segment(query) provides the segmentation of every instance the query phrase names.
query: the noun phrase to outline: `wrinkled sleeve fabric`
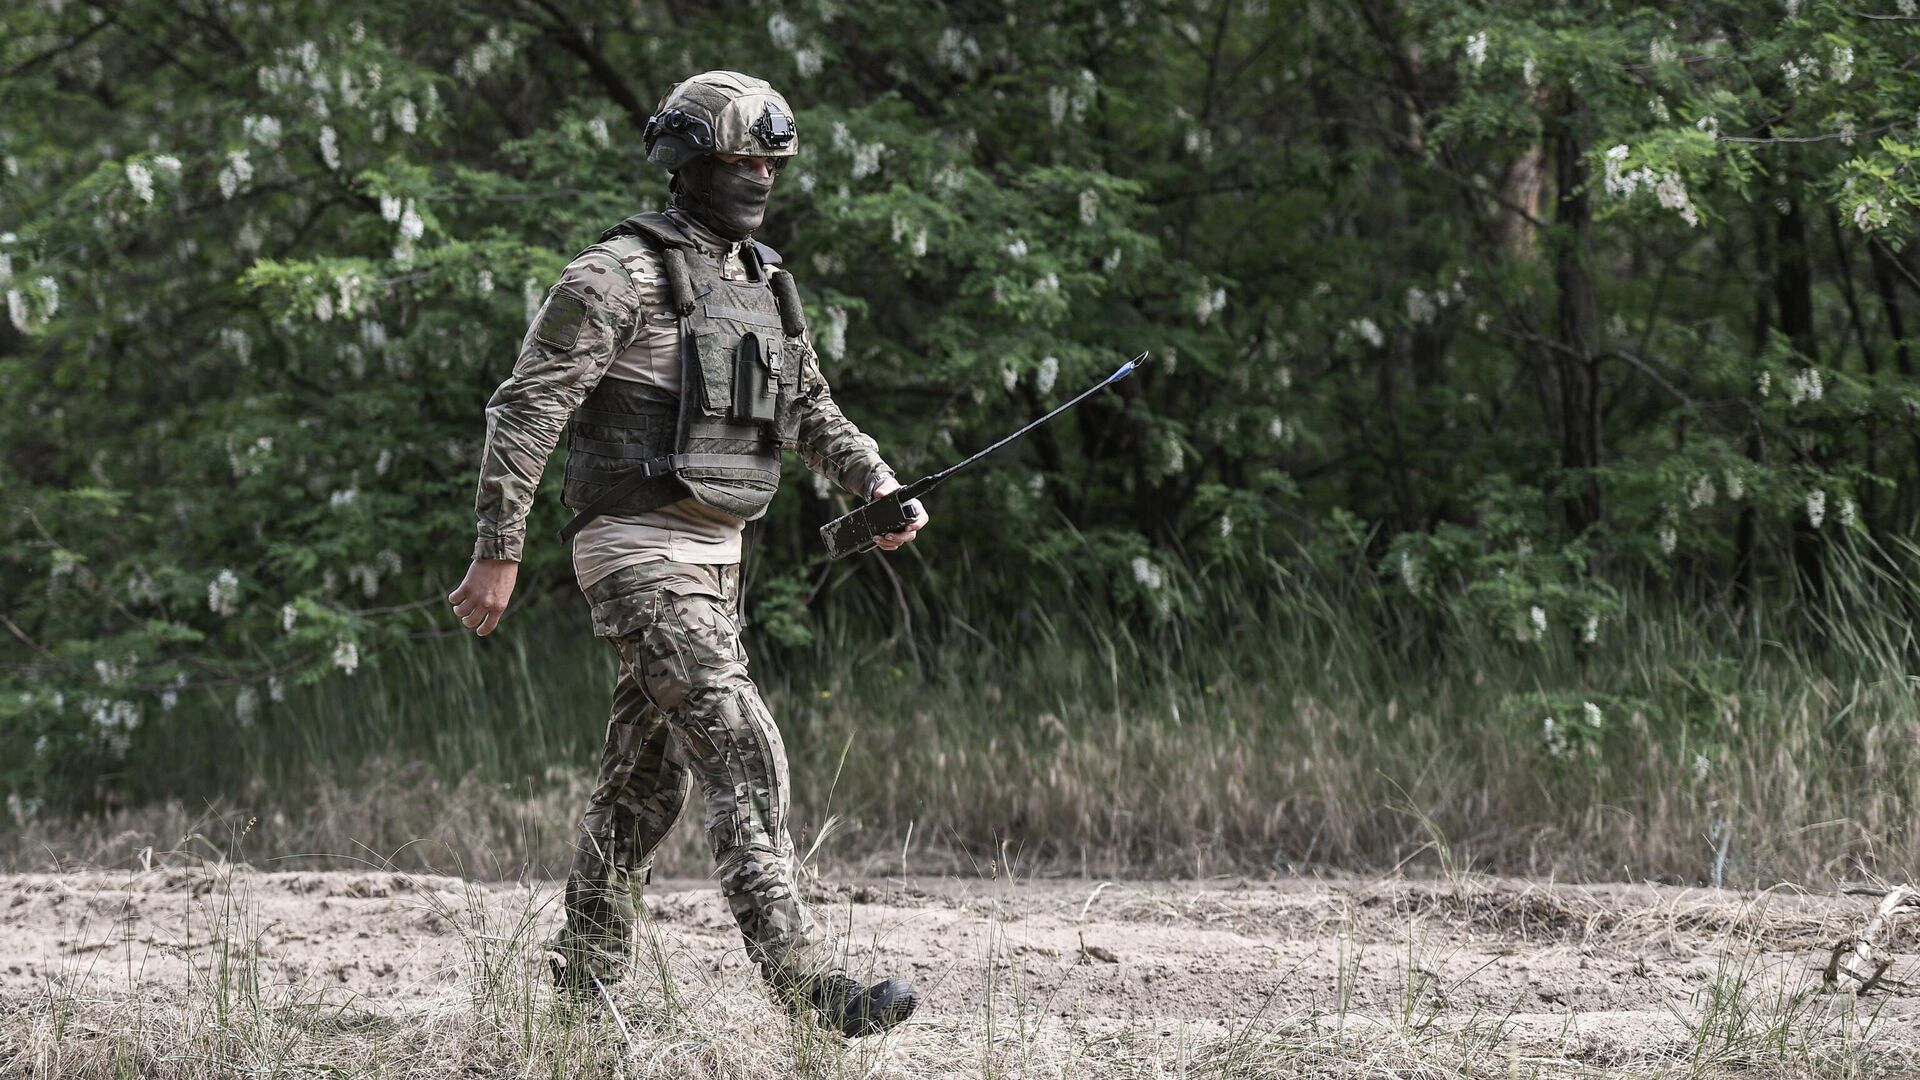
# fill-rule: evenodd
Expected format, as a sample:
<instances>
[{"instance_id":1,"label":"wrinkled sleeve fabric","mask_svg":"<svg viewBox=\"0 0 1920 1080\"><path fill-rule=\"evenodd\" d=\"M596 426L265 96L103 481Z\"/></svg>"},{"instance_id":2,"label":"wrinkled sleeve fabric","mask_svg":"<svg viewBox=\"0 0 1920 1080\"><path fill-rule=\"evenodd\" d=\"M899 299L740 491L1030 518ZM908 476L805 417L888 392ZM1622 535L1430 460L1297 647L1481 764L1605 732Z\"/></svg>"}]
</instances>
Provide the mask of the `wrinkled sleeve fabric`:
<instances>
[{"instance_id":1,"label":"wrinkled sleeve fabric","mask_svg":"<svg viewBox=\"0 0 1920 1080\"><path fill-rule=\"evenodd\" d=\"M472 558L520 561L524 550L526 520L546 465L572 413L597 384L630 335L640 307L638 291L619 261L609 252L589 248L566 267L524 336L512 374L496 388L485 409L486 431L475 501L477 537Z\"/></svg>"},{"instance_id":2,"label":"wrinkled sleeve fabric","mask_svg":"<svg viewBox=\"0 0 1920 1080\"><path fill-rule=\"evenodd\" d=\"M821 371L809 332L802 342L804 355L799 394L793 407L798 410L798 423L792 447L811 469L853 496L864 499L881 477L893 475L893 470L884 462L875 442L841 412Z\"/></svg>"}]
</instances>

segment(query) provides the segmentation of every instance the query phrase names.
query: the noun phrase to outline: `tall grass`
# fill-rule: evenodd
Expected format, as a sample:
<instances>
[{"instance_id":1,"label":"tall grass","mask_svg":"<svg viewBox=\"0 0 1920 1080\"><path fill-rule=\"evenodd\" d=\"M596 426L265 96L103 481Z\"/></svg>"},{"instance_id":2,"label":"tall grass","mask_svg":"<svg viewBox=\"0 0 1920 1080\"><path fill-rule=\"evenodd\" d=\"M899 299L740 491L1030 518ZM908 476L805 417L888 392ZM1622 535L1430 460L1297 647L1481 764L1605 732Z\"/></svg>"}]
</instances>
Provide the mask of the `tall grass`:
<instances>
[{"instance_id":1,"label":"tall grass","mask_svg":"<svg viewBox=\"0 0 1920 1080\"><path fill-rule=\"evenodd\" d=\"M1655 583L1626 592L1625 613L1591 646L1564 630L1530 642L1457 610L1414 610L1365 572L1329 577L1274 558L1192 571L1165 586L1183 599L1172 616L1123 606L1062 566L1036 573L1019 608L972 610L967 589L851 589L813 612L814 641L787 648L753 637L754 670L787 737L803 851L830 813L840 824L820 847L827 860L879 869L960 865L985 871L1189 874L1312 867L1441 869L1745 885L1910 872L1920 851L1912 820L1920 791L1913 613L1920 610L1920 557L1908 546L1894 553L1839 550L1820 594L1738 606ZM518 611L491 640L427 640L384 653L359 674L305 689L252 726L189 709L136 744L118 808L98 816L27 820L4 855L16 867L72 857L108 864L191 835L210 848L254 818L250 851L376 853L401 865L506 876L564 868L568 830L592 773L614 675L613 652L589 637L577 595ZM663 869L701 865L697 828L682 829Z\"/></svg>"}]
</instances>

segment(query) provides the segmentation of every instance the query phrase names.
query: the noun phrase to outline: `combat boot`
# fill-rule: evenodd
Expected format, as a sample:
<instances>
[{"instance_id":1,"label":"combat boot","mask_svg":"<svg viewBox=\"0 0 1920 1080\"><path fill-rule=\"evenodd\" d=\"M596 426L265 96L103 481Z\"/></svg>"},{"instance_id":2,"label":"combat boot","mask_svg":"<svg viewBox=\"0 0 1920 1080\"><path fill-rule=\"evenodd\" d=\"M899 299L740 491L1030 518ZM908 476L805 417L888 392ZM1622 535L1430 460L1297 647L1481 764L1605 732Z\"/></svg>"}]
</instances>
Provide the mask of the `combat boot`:
<instances>
[{"instance_id":1,"label":"combat boot","mask_svg":"<svg viewBox=\"0 0 1920 1080\"><path fill-rule=\"evenodd\" d=\"M906 1021L917 1006L917 992L909 980L891 976L866 988L844 974L834 973L821 976L807 986L805 998L820 1023L848 1037L861 1037L881 1033Z\"/></svg>"}]
</instances>

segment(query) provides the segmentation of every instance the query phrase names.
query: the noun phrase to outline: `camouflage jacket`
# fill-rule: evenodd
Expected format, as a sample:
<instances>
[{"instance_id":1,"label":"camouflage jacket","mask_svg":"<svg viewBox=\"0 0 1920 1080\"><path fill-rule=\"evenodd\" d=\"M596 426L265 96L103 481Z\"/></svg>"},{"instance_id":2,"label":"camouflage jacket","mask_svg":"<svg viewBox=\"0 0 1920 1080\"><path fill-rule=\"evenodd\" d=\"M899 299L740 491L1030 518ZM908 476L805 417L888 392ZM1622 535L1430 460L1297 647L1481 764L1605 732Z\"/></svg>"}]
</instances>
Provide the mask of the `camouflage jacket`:
<instances>
[{"instance_id":1,"label":"camouflage jacket","mask_svg":"<svg viewBox=\"0 0 1920 1080\"><path fill-rule=\"evenodd\" d=\"M588 300L589 309L572 347L562 350L536 339L532 326L522 340L514 371L494 392L486 408L486 433L475 503L477 536L472 558L519 560L524 550L526 519L547 463L574 410L611 369L624 378L652 382L679 393L678 330L657 255L640 245L627 245L618 253L599 243L569 262L556 285ZM810 469L857 497L865 497L879 478L892 474L874 443L843 415L828 389L809 335L797 408L803 410L790 449L797 451ZM737 249L695 225L688 229L704 256L722 259L727 275L740 273ZM685 500L660 512L670 514L691 505Z\"/></svg>"}]
</instances>

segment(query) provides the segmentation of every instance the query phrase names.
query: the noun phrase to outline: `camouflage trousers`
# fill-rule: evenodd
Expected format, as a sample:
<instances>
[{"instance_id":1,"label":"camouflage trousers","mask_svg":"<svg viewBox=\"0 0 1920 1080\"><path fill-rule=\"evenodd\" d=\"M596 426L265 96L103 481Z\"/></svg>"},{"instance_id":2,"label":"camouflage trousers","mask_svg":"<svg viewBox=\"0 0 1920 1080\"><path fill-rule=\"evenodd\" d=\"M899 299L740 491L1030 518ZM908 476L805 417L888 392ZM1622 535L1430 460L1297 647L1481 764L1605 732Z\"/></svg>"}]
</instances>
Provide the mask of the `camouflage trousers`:
<instances>
[{"instance_id":1,"label":"camouflage trousers","mask_svg":"<svg viewBox=\"0 0 1920 1080\"><path fill-rule=\"evenodd\" d=\"M566 890L566 924L555 944L580 983L588 973L609 981L625 972L631 955L638 887L650 874L652 856L673 825L696 782L706 805L705 826L724 895L743 935L749 955L775 986L790 987L836 969L830 935L796 893L794 850L788 832L788 767L782 739L748 672L737 619L739 567L656 562L619 569L587 589L596 633L615 647L621 659L597 781L578 827L576 854Z\"/></svg>"}]
</instances>

